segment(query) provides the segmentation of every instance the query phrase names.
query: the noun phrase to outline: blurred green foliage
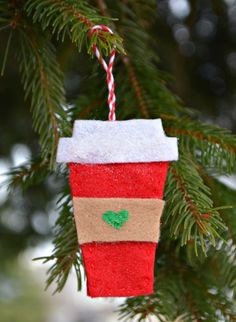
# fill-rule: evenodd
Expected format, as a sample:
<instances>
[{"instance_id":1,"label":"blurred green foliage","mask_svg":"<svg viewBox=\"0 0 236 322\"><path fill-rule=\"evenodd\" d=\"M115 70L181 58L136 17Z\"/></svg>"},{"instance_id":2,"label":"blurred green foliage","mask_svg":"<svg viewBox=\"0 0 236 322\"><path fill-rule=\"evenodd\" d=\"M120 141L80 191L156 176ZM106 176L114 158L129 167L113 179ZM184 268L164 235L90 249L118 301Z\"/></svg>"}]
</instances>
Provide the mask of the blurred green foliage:
<instances>
[{"instance_id":1,"label":"blurred green foliage","mask_svg":"<svg viewBox=\"0 0 236 322\"><path fill-rule=\"evenodd\" d=\"M48 314L48 305L46 299L40 294L41 286L35 281L35 277L32 271L23 267L16 260L12 260L4 267L4 271L1 269L0 278L0 310L1 322L41 322L45 321Z\"/></svg>"}]
</instances>

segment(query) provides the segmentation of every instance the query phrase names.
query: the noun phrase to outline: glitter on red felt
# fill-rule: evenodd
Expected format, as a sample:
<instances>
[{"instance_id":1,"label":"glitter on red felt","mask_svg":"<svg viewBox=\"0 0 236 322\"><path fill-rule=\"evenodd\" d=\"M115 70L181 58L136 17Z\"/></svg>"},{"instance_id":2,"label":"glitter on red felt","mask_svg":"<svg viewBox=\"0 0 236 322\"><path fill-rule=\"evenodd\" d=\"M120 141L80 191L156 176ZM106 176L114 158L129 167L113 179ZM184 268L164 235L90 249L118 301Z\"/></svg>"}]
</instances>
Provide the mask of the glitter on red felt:
<instances>
[{"instance_id":1,"label":"glitter on red felt","mask_svg":"<svg viewBox=\"0 0 236 322\"><path fill-rule=\"evenodd\" d=\"M72 194L75 197L86 197L109 198L113 197L136 198L158 198L162 199L168 166L168 162L154 162L150 163L137 163L103 164L85 164L71 163L69 164L70 170L70 182Z\"/></svg>"},{"instance_id":2,"label":"glitter on red felt","mask_svg":"<svg viewBox=\"0 0 236 322\"><path fill-rule=\"evenodd\" d=\"M154 267L155 252L157 244L150 242L123 242L109 243L90 243L82 244L81 246L87 279L87 291L89 296L96 297L137 296L151 294L153 293Z\"/></svg>"}]
</instances>

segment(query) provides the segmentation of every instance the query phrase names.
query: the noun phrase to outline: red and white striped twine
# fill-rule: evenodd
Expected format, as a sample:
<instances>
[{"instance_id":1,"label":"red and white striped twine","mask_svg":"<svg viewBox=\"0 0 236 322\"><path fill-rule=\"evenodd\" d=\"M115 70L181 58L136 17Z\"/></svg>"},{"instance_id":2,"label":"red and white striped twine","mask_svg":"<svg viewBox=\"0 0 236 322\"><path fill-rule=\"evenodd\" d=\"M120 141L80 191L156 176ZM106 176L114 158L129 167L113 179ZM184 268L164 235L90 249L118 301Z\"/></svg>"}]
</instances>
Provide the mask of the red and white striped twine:
<instances>
[{"instance_id":1,"label":"red and white striped twine","mask_svg":"<svg viewBox=\"0 0 236 322\"><path fill-rule=\"evenodd\" d=\"M108 120L112 121L116 120L115 107L116 101L115 92L115 88L114 79L112 71L116 52L115 48L112 49L109 62L108 65L101 55L99 50L96 45L97 44L92 44L92 48L96 56L103 67L107 74L108 93L108 97L109 115ZM91 36L95 31L100 30L104 31L109 32L113 34L112 30L104 25L94 25L90 30L89 36L90 35Z\"/></svg>"}]
</instances>

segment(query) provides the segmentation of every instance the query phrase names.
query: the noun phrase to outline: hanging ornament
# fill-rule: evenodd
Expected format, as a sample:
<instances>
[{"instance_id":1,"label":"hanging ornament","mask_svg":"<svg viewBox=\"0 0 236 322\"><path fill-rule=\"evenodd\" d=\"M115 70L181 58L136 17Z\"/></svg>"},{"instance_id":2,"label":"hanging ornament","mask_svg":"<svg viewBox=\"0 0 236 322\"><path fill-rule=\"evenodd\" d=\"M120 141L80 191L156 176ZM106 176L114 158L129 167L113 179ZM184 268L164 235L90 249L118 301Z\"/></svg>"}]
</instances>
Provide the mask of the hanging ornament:
<instances>
[{"instance_id":1,"label":"hanging ornament","mask_svg":"<svg viewBox=\"0 0 236 322\"><path fill-rule=\"evenodd\" d=\"M57 162L68 164L70 171L69 179L73 200L73 206L78 238L82 253L87 280L87 292L89 296L94 297L139 296L153 293L154 267L155 253L160 233L160 220L164 205L163 194L169 161L178 160L177 138L166 136L160 119L138 119L123 121L115 121L115 104L114 81L112 71L115 55L115 48L111 53L110 60L108 64L103 60L97 47L93 45L94 52L107 73L109 116L109 121L85 120L75 120L72 138L60 138L57 154ZM90 34L100 29L112 33L110 29L102 25L92 27Z\"/></svg>"}]
</instances>

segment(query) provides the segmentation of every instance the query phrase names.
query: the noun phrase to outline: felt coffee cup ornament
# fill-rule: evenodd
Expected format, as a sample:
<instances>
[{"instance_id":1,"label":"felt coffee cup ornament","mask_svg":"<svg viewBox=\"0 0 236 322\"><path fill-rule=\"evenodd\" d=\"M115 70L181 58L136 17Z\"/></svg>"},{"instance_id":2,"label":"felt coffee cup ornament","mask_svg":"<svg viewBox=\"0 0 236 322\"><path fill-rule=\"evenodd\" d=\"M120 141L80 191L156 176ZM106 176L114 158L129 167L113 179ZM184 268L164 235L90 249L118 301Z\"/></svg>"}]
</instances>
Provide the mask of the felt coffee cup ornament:
<instances>
[{"instance_id":1,"label":"felt coffee cup ornament","mask_svg":"<svg viewBox=\"0 0 236 322\"><path fill-rule=\"evenodd\" d=\"M116 50L112 51L108 67L97 49L94 45L94 51L107 73L107 79L109 92L108 101L110 112L108 121L88 120L75 120L72 138L60 138L57 154L57 161L68 164L70 171L69 179L73 198L74 213L79 243L81 247L87 280L87 292L89 296L94 297L139 296L153 293L154 265L155 253L160 233L160 220L164 205L163 192L169 162L178 159L177 139L172 137L166 137L160 119L138 119L123 121L115 121L115 107L114 80L112 74L112 68ZM101 25L92 27L92 32L98 29L111 32L107 27Z\"/></svg>"}]
</instances>

